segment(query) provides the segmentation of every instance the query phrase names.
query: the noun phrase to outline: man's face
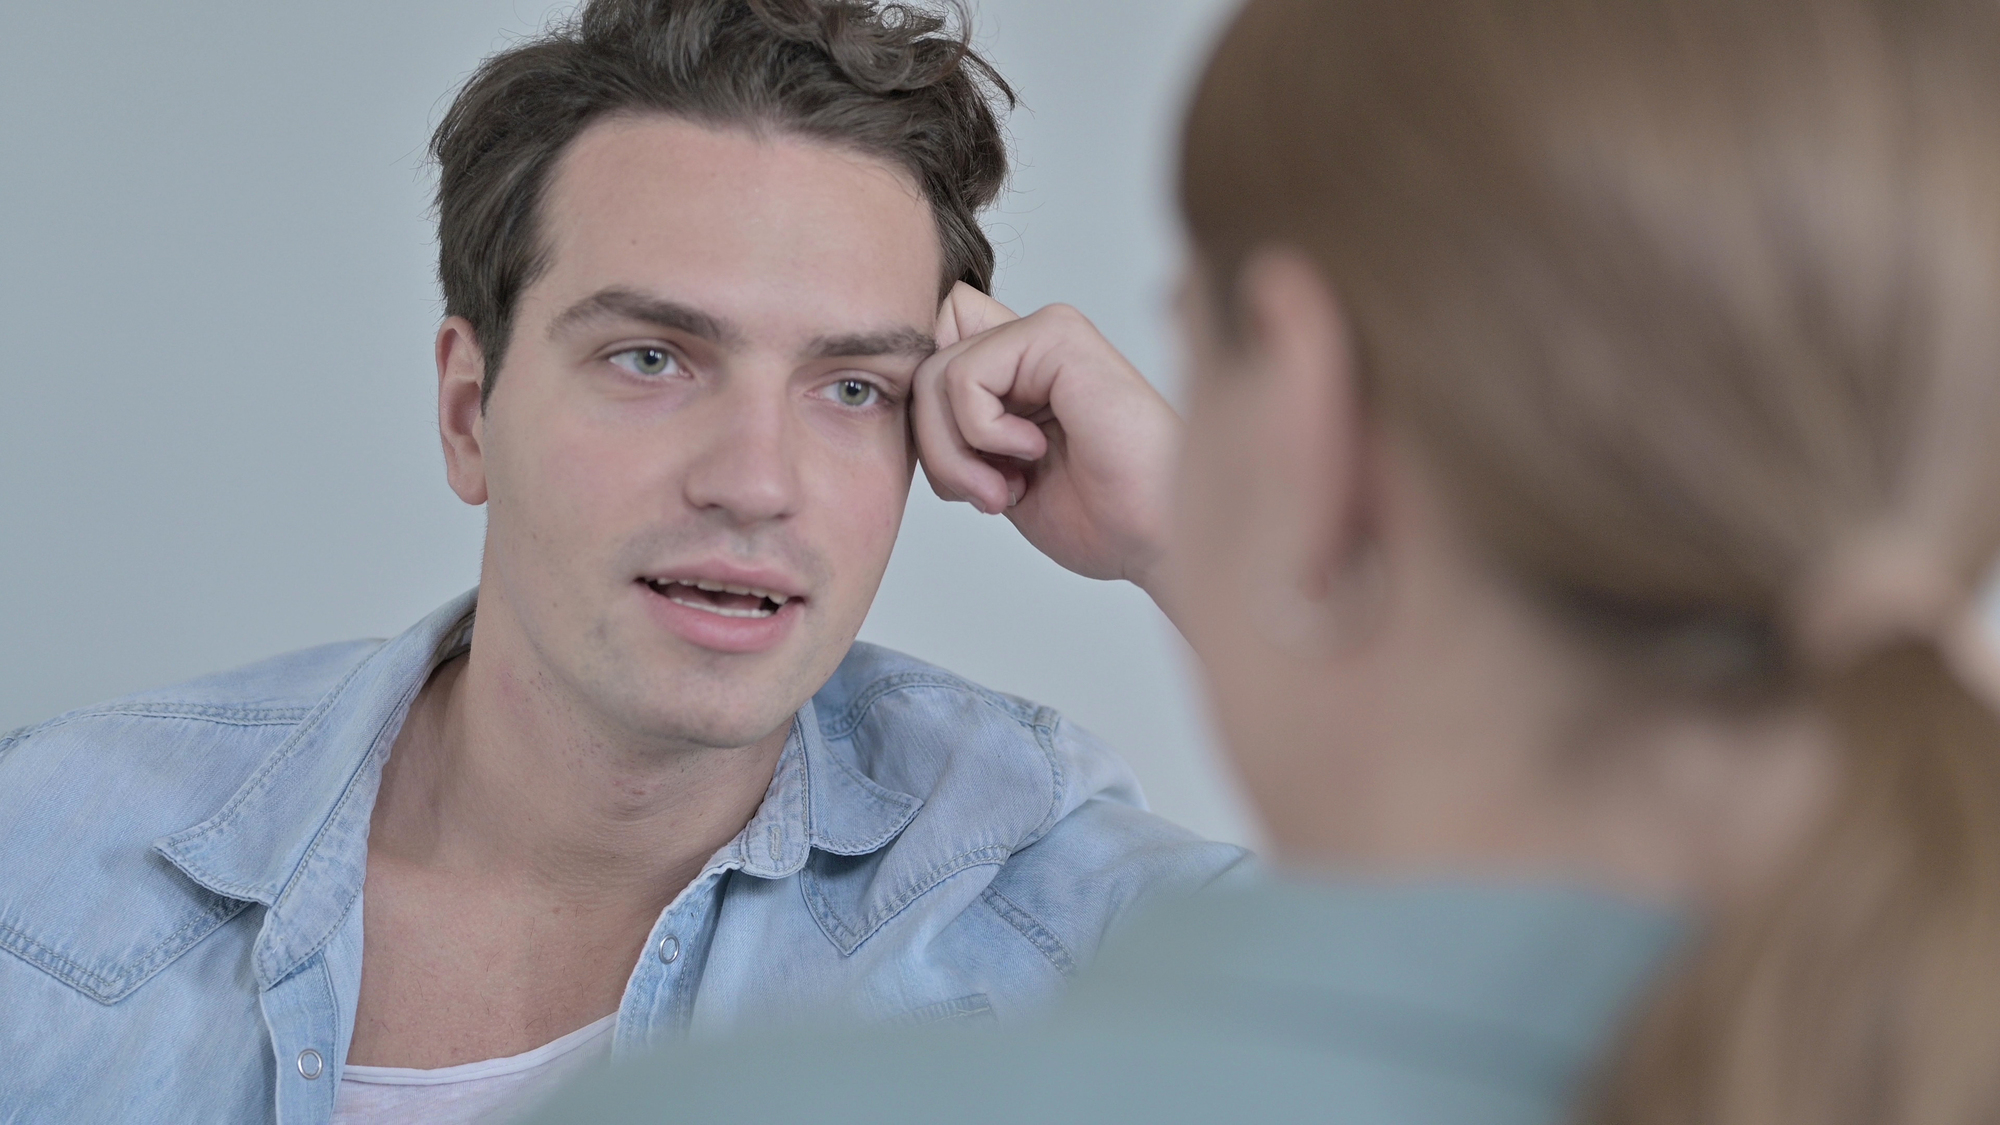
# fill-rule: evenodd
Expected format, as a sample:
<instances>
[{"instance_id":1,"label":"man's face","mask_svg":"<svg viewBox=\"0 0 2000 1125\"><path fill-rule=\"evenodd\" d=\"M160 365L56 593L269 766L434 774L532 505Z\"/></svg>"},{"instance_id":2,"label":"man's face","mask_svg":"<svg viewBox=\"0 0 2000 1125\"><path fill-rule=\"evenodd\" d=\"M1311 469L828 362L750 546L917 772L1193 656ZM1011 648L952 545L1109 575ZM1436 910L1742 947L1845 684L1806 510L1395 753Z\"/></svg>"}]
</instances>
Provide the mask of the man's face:
<instances>
[{"instance_id":1,"label":"man's face","mask_svg":"<svg viewBox=\"0 0 2000 1125\"><path fill-rule=\"evenodd\" d=\"M715 130L665 116L602 121L578 137L564 157L543 204L549 268L521 297L496 387L477 428L489 524L481 596L481 628L499 611L533 657L517 661L608 722L643 738L705 748L748 745L779 730L843 659L866 614L890 555L913 474L905 411L913 370L931 350L942 254L929 208L910 181L887 163L804 139Z\"/></svg>"}]
</instances>

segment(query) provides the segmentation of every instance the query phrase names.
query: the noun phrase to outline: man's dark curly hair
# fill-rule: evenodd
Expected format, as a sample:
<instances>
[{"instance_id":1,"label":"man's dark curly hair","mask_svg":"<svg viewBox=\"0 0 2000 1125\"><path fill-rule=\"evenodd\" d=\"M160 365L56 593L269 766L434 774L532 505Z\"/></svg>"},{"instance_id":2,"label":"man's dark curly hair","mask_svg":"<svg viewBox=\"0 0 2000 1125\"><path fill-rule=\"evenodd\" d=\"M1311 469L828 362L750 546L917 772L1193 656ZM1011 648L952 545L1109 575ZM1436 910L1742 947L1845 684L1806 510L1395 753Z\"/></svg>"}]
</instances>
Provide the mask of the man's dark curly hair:
<instances>
[{"instance_id":1,"label":"man's dark curly hair","mask_svg":"<svg viewBox=\"0 0 2000 1125\"><path fill-rule=\"evenodd\" d=\"M544 34L486 60L458 94L433 136L430 152L438 165L439 272L447 313L468 319L486 355L483 395L490 397L521 292L547 267L549 250L541 234L540 202L563 151L587 126L613 113L658 112L717 127L766 129L822 140L890 161L911 175L930 203L944 253L940 295L958 280L988 290L995 255L976 218L1000 193L1008 168L999 115L1014 105L1013 91L969 45L969 20L959 0L941 10L873 0L589 0L574 17Z\"/></svg>"}]
</instances>

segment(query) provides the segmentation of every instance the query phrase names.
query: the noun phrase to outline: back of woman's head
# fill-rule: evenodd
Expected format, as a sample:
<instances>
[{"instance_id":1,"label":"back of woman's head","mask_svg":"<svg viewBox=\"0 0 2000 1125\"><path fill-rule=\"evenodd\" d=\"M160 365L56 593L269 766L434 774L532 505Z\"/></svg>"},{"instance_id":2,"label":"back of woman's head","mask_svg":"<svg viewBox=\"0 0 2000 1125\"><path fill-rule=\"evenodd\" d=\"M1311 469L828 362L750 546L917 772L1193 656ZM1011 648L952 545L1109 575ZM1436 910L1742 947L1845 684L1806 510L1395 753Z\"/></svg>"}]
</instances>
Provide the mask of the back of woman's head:
<instances>
[{"instance_id":1,"label":"back of woman's head","mask_svg":"<svg viewBox=\"0 0 2000 1125\"><path fill-rule=\"evenodd\" d=\"M1220 46L1189 117L1182 192L1198 255L1225 299L1240 263L1263 245L1299 247L1317 263L1348 317L1365 394L1374 409L1417 435L1469 525L1507 573L1629 670L1635 688L1716 707L1755 708L1804 699L1827 710L1841 739L1842 795L1799 867L1749 911L1722 920L1651 1008L1609 1079L1598 1113L1619 1121L1953 1122L2000 1119L2000 727L1970 689L1951 638L2000 542L2000 4L1966 0L1252 0Z\"/></svg>"}]
</instances>

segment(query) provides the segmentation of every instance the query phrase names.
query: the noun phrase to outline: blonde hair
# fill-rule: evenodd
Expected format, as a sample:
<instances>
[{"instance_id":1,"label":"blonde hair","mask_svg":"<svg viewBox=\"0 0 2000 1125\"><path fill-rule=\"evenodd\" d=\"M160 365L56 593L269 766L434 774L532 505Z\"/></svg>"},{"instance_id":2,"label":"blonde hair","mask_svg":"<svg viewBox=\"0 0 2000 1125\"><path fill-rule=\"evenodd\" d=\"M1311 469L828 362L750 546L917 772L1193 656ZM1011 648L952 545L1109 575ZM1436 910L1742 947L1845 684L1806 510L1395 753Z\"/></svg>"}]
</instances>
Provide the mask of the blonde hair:
<instances>
[{"instance_id":1,"label":"blonde hair","mask_svg":"<svg viewBox=\"0 0 2000 1125\"><path fill-rule=\"evenodd\" d=\"M1841 738L1842 792L1798 867L1752 909L1712 921L1700 946L1647 1007L1590 1105L1598 1120L1621 1122L1966 1122L2000 1120L2000 721L1969 685L1947 637L2000 546L2000 5L1988 0L1250 0L1213 57L1187 122L1181 194L1198 255L1224 289L1248 254L1267 244L1301 248L1318 263L1350 318L1367 397L1423 440L1472 526L1510 574L1634 668L1636 682L1698 702L1754 707L1804 698L1825 709Z\"/></svg>"}]
</instances>

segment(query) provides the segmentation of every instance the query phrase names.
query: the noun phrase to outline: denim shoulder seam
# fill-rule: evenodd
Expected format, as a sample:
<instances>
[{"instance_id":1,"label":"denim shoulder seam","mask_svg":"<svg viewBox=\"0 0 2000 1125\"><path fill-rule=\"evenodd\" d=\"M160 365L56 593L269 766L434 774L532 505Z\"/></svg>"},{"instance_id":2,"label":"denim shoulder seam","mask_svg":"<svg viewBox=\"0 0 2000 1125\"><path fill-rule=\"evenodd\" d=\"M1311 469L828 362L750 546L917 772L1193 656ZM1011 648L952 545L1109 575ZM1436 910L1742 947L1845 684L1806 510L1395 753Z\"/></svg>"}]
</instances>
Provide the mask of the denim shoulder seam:
<instances>
[{"instance_id":1,"label":"denim shoulder seam","mask_svg":"<svg viewBox=\"0 0 2000 1125\"><path fill-rule=\"evenodd\" d=\"M160 700L110 704L88 709L88 714L178 718L206 718L255 724L280 723L302 719L311 709L310 705L292 704L283 705L215 704Z\"/></svg>"},{"instance_id":2,"label":"denim shoulder seam","mask_svg":"<svg viewBox=\"0 0 2000 1125\"><path fill-rule=\"evenodd\" d=\"M301 718L294 725L298 728L274 750L266 756L249 778L243 782L219 811L195 831L177 834L173 839L212 835L233 825L241 815L243 806L254 795L263 791L271 776L296 754L303 734L334 705L368 661L358 663Z\"/></svg>"},{"instance_id":3,"label":"denim shoulder seam","mask_svg":"<svg viewBox=\"0 0 2000 1125\"><path fill-rule=\"evenodd\" d=\"M0 741L0 750L71 724L99 718L143 718L176 721L195 721L227 726L252 727L297 725L309 712L303 708L225 708L206 705L128 704L85 709L61 715L34 726L21 728Z\"/></svg>"},{"instance_id":4,"label":"denim shoulder seam","mask_svg":"<svg viewBox=\"0 0 2000 1125\"><path fill-rule=\"evenodd\" d=\"M1023 849L1039 841L1061 820L1068 795L1069 778L1063 766L1063 759L1055 744L1056 731L1061 721L1061 715L1044 706L1030 725L1037 746L1042 752L1050 774L1051 788L1050 807L1043 820L1016 845L1016 849Z\"/></svg>"},{"instance_id":5,"label":"denim shoulder seam","mask_svg":"<svg viewBox=\"0 0 2000 1125\"><path fill-rule=\"evenodd\" d=\"M999 917L1039 951L1058 973L1065 977L1073 976L1077 969L1077 962L1060 938L1027 911L990 886L981 894L981 901Z\"/></svg>"},{"instance_id":6,"label":"denim shoulder seam","mask_svg":"<svg viewBox=\"0 0 2000 1125\"><path fill-rule=\"evenodd\" d=\"M831 725L822 724L823 735L831 740L849 737L865 718L868 711L883 697L894 692L927 688L942 689L974 696L1023 726L1031 726L1035 720L1033 714L1023 714L1024 708L1017 703L967 680L937 671L913 671L888 675L873 681L849 703Z\"/></svg>"}]
</instances>

